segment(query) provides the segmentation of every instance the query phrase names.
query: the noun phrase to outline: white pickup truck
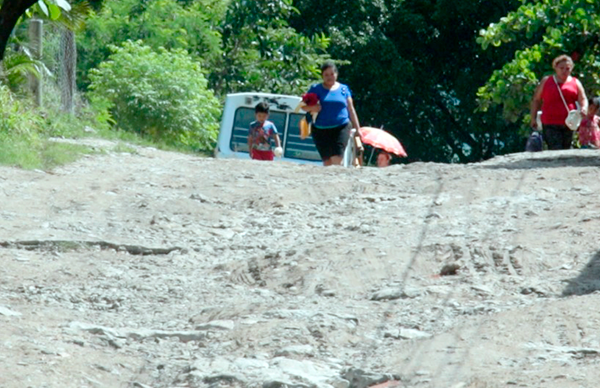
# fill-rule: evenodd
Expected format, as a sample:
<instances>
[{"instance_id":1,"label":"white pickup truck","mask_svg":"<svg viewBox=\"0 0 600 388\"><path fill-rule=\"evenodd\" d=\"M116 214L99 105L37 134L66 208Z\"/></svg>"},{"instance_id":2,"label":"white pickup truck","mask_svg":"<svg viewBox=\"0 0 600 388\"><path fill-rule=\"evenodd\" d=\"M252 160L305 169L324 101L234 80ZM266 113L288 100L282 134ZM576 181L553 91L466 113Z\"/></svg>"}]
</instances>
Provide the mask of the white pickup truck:
<instances>
[{"instance_id":1,"label":"white pickup truck","mask_svg":"<svg viewBox=\"0 0 600 388\"><path fill-rule=\"evenodd\" d=\"M303 163L321 164L321 160L311 137L300 139L300 121L304 116L304 110L296 114L295 109L301 101L301 97L261 93L237 93L227 95L215 154L216 158L230 158L249 159L247 139L250 122L255 121L254 108L259 102L266 101L270 106L269 120L273 122L277 128L282 143L283 155L279 160Z\"/></svg>"}]
</instances>

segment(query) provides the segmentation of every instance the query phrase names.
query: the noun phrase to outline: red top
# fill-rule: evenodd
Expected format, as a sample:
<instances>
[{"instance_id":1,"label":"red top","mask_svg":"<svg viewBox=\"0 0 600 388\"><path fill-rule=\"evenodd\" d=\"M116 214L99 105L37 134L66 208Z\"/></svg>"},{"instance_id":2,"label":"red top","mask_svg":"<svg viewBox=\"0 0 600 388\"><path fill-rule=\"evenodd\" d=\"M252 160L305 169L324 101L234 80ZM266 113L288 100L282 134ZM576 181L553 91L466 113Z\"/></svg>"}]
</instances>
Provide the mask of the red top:
<instances>
[{"instance_id":1,"label":"red top","mask_svg":"<svg viewBox=\"0 0 600 388\"><path fill-rule=\"evenodd\" d=\"M592 117L587 116L583 118L578 130L579 136L579 142L581 146L585 146L592 145L597 148L600 147L600 129L599 125L600 121L600 117L595 115Z\"/></svg>"},{"instance_id":2,"label":"red top","mask_svg":"<svg viewBox=\"0 0 600 388\"><path fill-rule=\"evenodd\" d=\"M541 119L543 124L552 125L565 125L565 119L567 118L568 112L561 98L556 85L555 78L551 75L544 84L541 97L543 102ZM571 77L571 79L563 84L559 84L564 98L570 110L577 109L575 102L578 101L578 89L576 77Z\"/></svg>"}]
</instances>

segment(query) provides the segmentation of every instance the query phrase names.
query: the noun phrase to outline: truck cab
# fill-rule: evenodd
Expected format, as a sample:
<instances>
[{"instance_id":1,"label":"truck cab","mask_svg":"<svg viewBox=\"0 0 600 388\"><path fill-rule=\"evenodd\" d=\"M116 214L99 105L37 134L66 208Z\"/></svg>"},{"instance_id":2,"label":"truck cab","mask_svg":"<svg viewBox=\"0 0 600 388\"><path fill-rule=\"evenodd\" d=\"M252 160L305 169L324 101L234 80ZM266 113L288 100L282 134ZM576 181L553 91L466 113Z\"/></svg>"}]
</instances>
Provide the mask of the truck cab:
<instances>
[{"instance_id":1,"label":"truck cab","mask_svg":"<svg viewBox=\"0 0 600 388\"><path fill-rule=\"evenodd\" d=\"M283 151L282 156L279 160L308 164L323 164L311 137L300 139L300 121L304 116L304 110L296 114L295 109L301 101L301 97L263 93L236 93L227 95L224 108L215 154L216 158L227 158L250 159L247 140L250 123L255 120L254 108L259 102L266 101L270 107L269 120L275 124L279 134Z\"/></svg>"}]
</instances>

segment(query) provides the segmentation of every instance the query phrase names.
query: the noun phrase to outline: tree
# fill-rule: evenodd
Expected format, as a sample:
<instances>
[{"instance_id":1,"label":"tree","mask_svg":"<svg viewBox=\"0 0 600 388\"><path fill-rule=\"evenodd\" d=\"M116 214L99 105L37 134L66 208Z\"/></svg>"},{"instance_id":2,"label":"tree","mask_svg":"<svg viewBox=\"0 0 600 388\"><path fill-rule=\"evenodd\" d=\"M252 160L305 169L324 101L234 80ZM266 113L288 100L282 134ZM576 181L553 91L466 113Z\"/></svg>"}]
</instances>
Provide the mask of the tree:
<instances>
[{"instance_id":1,"label":"tree","mask_svg":"<svg viewBox=\"0 0 600 388\"><path fill-rule=\"evenodd\" d=\"M144 44L156 49L163 47L167 49L184 49L207 69L220 55L221 38L217 29L225 14L226 4L223 0L195 0L191 1L163 0L144 1L136 0L104 0L102 8L93 13L87 21L85 30L77 36L79 64L78 69L78 86L83 89L89 85L88 73L90 69L95 68L112 54L109 45L118 45L127 40L143 40Z\"/></svg>"},{"instance_id":2,"label":"tree","mask_svg":"<svg viewBox=\"0 0 600 388\"><path fill-rule=\"evenodd\" d=\"M476 41L477 31L518 6L519 0L471 0L467 1L445 0L333 0L326 2L314 0L303 0L298 7L300 13L290 24L305 34L322 32L331 38L329 54L351 63L340 68L340 79L350 84L362 125L384 126L403 142L411 160L450 162L467 162L476 161L521 148L521 139L513 135L514 129L502 119L499 110L491 109L483 113L476 113L476 91L488 79L492 69L505 61L505 51L484 52Z\"/></svg>"},{"instance_id":3,"label":"tree","mask_svg":"<svg viewBox=\"0 0 600 388\"><path fill-rule=\"evenodd\" d=\"M28 9L37 4L42 12L54 19L60 18L62 11L69 11L71 7L67 0L0 0L0 62L3 59L8 41L14 28L22 15L24 15ZM93 0L96 2L100 0Z\"/></svg>"},{"instance_id":4,"label":"tree","mask_svg":"<svg viewBox=\"0 0 600 388\"><path fill-rule=\"evenodd\" d=\"M293 28L289 23L290 18L299 12L292 4L292 0L257 0L253 1L233 0L229 5L226 15L221 24L220 30L222 35L222 54L214 64L215 71L210 74L210 81L214 88L222 94L240 91L257 91L288 94L299 94L304 92L309 82L317 76L320 63L329 58L327 51L329 40L324 34L318 33L313 34Z\"/></svg>"},{"instance_id":5,"label":"tree","mask_svg":"<svg viewBox=\"0 0 600 388\"><path fill-rule=\"evenodd\" d=\"M520 123L524 133L529 121L529 104L535 88L541 78L553 71L551 65L552 59L561 54L570 54L575 62L574 72L582 82L589 96L600 94L600 58L597 54L600 50L600 3L592 0L563 0L559 1L545 1L525 2L513 12L508 13L481 31L478 41L481 46L489 51L496 51L506 47L510 50L511 55L501 67L493 73L479 92L480 109L484 111L501 106L506 119L512 122Z\"/></svg>"},{"instance_id":6,"label":"tree","mask_svg":"<svg viewBox=\"0 0 600 388\"><path fill-rule=\"evenodd\" d=\"M0 8L0 62L4 57L6 47L11 34L20 17L25 13L27 9L34 5L39 0L2 0Z\"/></svg>"},{"instance_id":7,"label":"tree","mask_svg":"<svg viewBox=\"0 0 600 388\"><path fill-rule=\"evenodd\" d=\"M110 55L109 44L117 45L126 40L143 40L144 44L153 48L184 49L207 70L210 86L220 95L236 91L260 91L299 94L318 73L318 64L328 56L326 52L328 39L321 34L304 34L289 26L288 18L297 11L290 0L258 0L254 1L232 0L157 0L151 1L129 0L104 0L103 9L88 19L85 31L77 37L79 52L78 83L81 88L86 88L89 83L87 74L90 69L95 68ZM97 45L100 40L105 45Z\"/></svg>"}]
</instances>

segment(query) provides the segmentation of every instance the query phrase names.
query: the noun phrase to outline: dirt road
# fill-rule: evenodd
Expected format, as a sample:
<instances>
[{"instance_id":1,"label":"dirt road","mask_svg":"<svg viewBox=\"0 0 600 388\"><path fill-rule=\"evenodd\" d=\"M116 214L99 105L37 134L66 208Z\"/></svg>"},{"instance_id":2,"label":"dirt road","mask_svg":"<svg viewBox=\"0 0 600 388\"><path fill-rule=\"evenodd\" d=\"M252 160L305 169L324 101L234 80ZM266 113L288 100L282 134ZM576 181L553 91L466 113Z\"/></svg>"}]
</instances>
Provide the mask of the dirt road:
<instances>
[{"instance_id":1,"label":"dirt road","mask_svg":"<svg viewBox=\"0 0 600 388\"><path fill-rule=\"evenodd\" d=\"M600 247L599 152L586 150L510 155L473 165L412 164L381 169L349 169L237 160L214 160L144 148L121 154L112 142L93 141L95 148L106 150L50 172L0 169L0 387L369 387L597 387L600 370Z\"/></svg>"}]
</instances>

